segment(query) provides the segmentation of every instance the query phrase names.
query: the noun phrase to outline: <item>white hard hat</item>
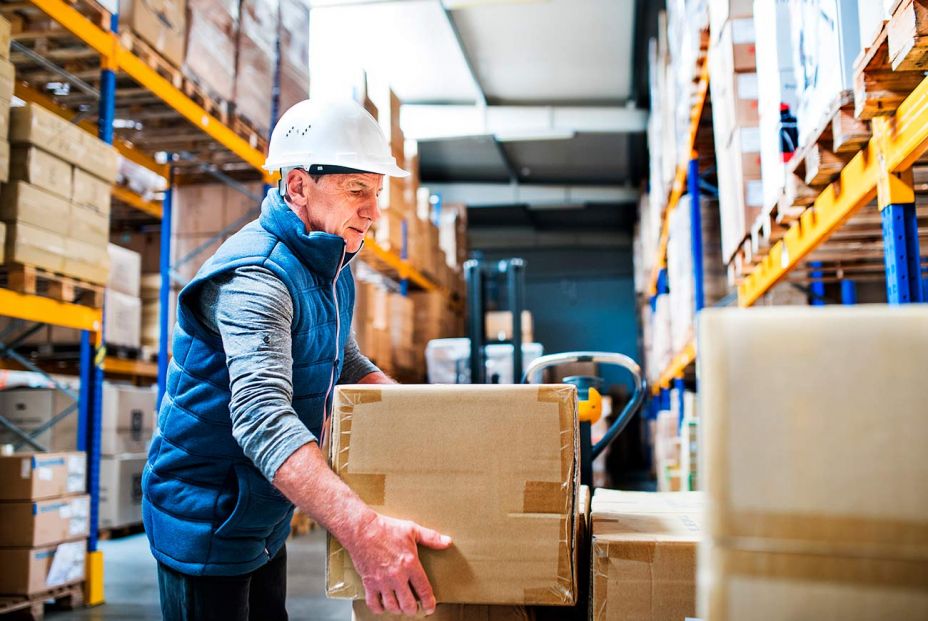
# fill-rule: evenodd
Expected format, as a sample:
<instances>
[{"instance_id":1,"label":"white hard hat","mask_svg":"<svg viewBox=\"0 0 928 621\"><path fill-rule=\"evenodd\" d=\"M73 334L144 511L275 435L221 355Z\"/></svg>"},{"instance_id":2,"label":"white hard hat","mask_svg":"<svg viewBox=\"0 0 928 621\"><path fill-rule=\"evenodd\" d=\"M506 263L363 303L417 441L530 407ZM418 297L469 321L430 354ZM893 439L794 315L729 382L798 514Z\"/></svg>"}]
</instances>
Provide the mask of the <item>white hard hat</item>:
<instances>
[{"instance_id":1,"label":"white hard hat","mask_svg":"<svg viewBox=\"0 0 928 621\"><path fill-rule=\"evenodd\" d=\"M294 105L281 116L272 133L264 169L272 172L293 167L305 168L310 172L352 172L359 171L406 178L410 173L398 167L389 145L378 123L362 106L350 99L331 101L304 100Z\"/></svg>"}]
</instances>

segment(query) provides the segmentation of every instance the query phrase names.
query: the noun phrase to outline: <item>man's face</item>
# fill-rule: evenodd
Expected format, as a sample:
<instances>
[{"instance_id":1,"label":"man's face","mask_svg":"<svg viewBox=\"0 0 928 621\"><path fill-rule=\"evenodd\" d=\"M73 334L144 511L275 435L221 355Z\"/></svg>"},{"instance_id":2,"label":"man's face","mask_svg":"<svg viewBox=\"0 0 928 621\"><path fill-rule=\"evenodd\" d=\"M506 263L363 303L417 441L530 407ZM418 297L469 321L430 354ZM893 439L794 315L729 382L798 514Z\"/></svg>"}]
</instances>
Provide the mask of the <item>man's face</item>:
<instances>
[{"instance_id":1,"label":"man's face","mask_svg":"<svg viewBox=\"0 0 928 621\"><path fill-rule=\"evenodd\" d=\"M321 231L342 237L346 242L346 252L357 252L360 248L365 234L373 223L379 219L378 197L382 189L383 175L370 173L325 175L314 181L304 170L293 170L288 175L288 193L292 207L310 231Z\"/></svg>"}]
</instances>

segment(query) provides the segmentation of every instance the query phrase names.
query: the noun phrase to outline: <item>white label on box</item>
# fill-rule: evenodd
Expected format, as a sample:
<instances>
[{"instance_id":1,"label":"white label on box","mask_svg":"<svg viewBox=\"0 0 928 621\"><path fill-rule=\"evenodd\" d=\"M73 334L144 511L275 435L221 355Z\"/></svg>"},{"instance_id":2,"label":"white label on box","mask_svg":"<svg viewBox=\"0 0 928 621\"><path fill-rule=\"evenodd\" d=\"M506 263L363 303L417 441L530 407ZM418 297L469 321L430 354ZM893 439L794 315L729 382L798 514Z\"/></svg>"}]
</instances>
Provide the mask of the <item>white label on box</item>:
<instances>
[{"instance_id":1,"label":"white label on box","mask_svg":"<svg viewBox=\"0 0 928 621\"><path fill-rule=\"evenodd\" d=\"M734 19L730 21L731 27L732 41L734 45L743 44L756 43L756 38L753 18L743 18L741 19Z\"/></svg>"},{"instance_id":2,"label":"white label on box","mask_svg":"<svg viewBox=\"0 0 928 621\"><path fill-rule=\"evenodd\" d=\"M58 545L47 576L46 585L51 587L82 579L84 573L85 541L81 540Z\"/></svg>"},{"instance_id":3,"label":"white label on box","mask_svg":"<svg viewBox=\"0 0 928 621\"><path fill-rule=\"evenodd\" d=\"M760 131L758 127L742 127L739 131L741 153L759 153L761 148L760 141Z\"/></svg>"},{"instance_id":4,"label":"white label on box","mask_svg":"<svg viewBox=\"0 0 928 621\"><path fill-rule=\"evenodd\" d=\"M59 509L59 516L63 519L70 519L72 516L72 508L70 503L64 503Z\"/></svg>"},{"instance_id":5,"label":"white label on box","mask_svg":"<svg viewBox=\"0 0 928 621\"><path fill-rule=\"evenodd\" d=\"M749 181L746 185L746 190L745 201L747 205L756 207L763 205L763 187L761 181Z\"/></svg>"},{"instance_id":6,"label":"white label on box","mask_svg":"<svg viewBox=\"0 0 928 621\"><path fill-rule=\"evenodd\" d=\"M21 478L25 479L29 479L31 476L32 467L31 469L31 459L26 458L21 461Z\"/></svg>"},{"instance_id":7,"label":"white label on box","mask_svg":"<svg viewBox=\"0 0 928 621\"><path fill-rule=\"evenodd\" d=\"M52 469L45 467L40 467L36 469L37 479L45 481L49 481L53 479L53 473Z\"/></svg>"},{"instance_id":8,"label":"white label on box","mask_svg":"<svg viewBox=\"0 0 928 621\"><path fill-rule=\"evenodd\" d=\"M754 100L758 99L758 77L756 73L744 73L742 74L737 74L737 87L738 98L744 100Z\"/></svg>"},{"instance_id":9,"label":"white label on box","mask_svg":"<svg viewBox=\"0 0 928 621\"><path fill-rule=\"evenodd\" d=\"M86 476L85 469L85 460L83 455L68 456L67 492L79 492L84 490L85 480Z\"/></svg>"},{"instance_id":10,"label":"white label on box","mask_svg":"<svg viewBox=\"0 0 928 621\"><path fill-rule=\"evenodd\" d=\"M71 504L71 519L69 525L69 535L80 535L88 532L89 528L89 503L87 498L82 498L73 501Z\"/></svg>"}]
</instances>

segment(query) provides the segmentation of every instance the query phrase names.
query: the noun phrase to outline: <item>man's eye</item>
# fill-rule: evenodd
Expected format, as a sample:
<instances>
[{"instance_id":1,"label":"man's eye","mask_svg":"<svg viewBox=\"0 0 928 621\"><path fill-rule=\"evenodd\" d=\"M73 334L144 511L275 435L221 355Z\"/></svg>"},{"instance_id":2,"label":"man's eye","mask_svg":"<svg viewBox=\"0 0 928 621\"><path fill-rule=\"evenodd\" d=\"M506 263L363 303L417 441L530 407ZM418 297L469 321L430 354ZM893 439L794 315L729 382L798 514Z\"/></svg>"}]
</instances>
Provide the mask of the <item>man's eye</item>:
<instances>
[{"instance_id":1,"label":"man's eye","mask_svg":"<svg viewBox=\"0 0 928 621\"><path fill-rule=\"evenodd\" d=\"M364 193L362 192L364 191L355 189L356 190L351 190L350 193L355 196L360 196Z\"/></svg>"}]
</instances>

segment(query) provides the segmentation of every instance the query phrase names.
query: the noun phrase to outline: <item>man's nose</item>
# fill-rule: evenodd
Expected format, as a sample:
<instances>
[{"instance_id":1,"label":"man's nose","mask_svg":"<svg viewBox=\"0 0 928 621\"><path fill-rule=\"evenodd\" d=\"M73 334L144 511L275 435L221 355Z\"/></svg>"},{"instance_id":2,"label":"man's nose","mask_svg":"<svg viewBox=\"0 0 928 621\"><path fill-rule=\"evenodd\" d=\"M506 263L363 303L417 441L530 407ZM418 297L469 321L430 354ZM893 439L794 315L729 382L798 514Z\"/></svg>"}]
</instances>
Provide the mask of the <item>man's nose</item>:
<instances>
[{"instance_id":1,"label":"man's nose","mask_svg":"<svg viewBox=\"0 0 928 621\"><path fill-rule=\"evenodd\" d=\"M375 222L381 217L381 211L378 198L376 196L365 202L363 206L359 209L358 213L360 217L368 218Z\"/></svg>"}]
</instances>

